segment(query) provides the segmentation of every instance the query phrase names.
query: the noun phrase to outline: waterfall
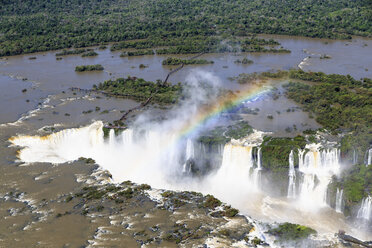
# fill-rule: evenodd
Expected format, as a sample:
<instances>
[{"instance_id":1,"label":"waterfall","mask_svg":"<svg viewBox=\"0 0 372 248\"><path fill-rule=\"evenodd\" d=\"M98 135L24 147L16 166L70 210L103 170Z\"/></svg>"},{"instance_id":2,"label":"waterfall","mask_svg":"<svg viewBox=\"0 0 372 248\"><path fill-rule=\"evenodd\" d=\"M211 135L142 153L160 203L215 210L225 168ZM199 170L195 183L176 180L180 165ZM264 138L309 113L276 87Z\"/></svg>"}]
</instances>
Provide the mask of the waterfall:
<instances>
[{"instance_id":1,"label":"waterfall","mask_svg":"<svg viewBox=\"0 0 372 248\"><path fill-rule=\"evenodd\" d=\"M372 148L370 148L367 152L366 156L366 160L365 163L367 167L369 165L372 164Z\"/></svg>"},{"instance_id":2,"label":"waterfall","mask_svg":"<svg viewBox=\"0 0 372 248\"><path fill-rule=\"evenodd\" d=\"M109 142L110 146L115 145L115 131L114 129L110 129L109 134Z\"/></svg>"},{"instance_id":3,"label":"waterfall","mask_svg":"<svg viewBox=\"0 0 372 248\"><path fill-rule=\"evenodd\" d=\"M191 167L187 168L187 163L189 160L194 158L195 154L194 149L194 145L191 139L187 139L186 146L186 152L185 161L183 165L183 173L189 172L191 171Z\"/></svg>"},{"instance_id":4,"label":"waterfall","mask_svg":"<svg viewBox=\"0 0 372 248\"><path fill-rule=\"evenodd\" d=\"M104 135L102 130L103 124L102 122L96 122L88 126L80 128L75 128L63 130L46 136L20 136L14 137L9 140L14 145L24 147L18 155L21 160L29 163L38 162L61 163L78 159L80 157L91 157L91 148L97 146L104 144Z\"/></svg>"},{"instance_id":5,"label":"waterfall","mask_svg":"<svg viewBox=\"0 0 372 248\"><path fill-rule=\"evenodd\" d=\"M296 175L294 165L294 154L293 149L290 153L289 158L289 180L288 189L287 198L295 198L296 196L296 184L295 186Z\"/></svg>"},{"instance_id":6,"label":"waterfall","mask_svg":"<svg viewBox=\"0 0 372 248\"><path fill-rule=\"evenodd\" d=\"M227 177L231 172L235 175L240 175L245 178L246 181L249 176L250 170L253 166L252 151L252 146L243 146L230 144L226 144L224 148L222 163L220 170L225 172Z\"/></svg>"},{"instance_id":7,"label":"waterfall","mask_svg":"<svg viewBox=\"0 0 372 248\"><path fill-rule=\"evenodd\" d=\"M252 187L251 183L251 179L250 172L254 165L254 162L252 156L252 146L246 146L236 145L229 143L224 146L224 148L221 167L218 170L214 178L217 181L227 181L231 184L237 185L241 183L245 185L249 182L249 187Z\"/></svg>"},{"instance_id":8,"label":"waterfall","mask_svg":"<svg viewBox=\"0 0 372 248\"><path fill-rule=\"evenodd\" d=\"M339 190L339 188L337 188L336 197L336 203L335 208L336 212L341 213L342 213L342 207L343 193L343 189Z\"/></svg>"},{"instance_id":9,"label":"waterfall","mask_svg":"<svg viewBox=\"0 0 372 248\"><path fill-rule=\"evenodd\" d=\"M257 163L257 167L260 171L262 169L261 166L261 147L258 148Z\"/></svg>"},{"instance_id":10,"label":"waterfall","mask_svg":"<svg viewBox=\"0 0 372 248\"><path fill-rule=\"evenodd\" d=\"M327 187L331 180L332 176L339 173L340 167L339 160L340 154L337 148L319 150L319 145L307 145L305 150L299 150L299 170L302 174L302 181L299 188L299 201L302 206L308 208L318 208L326 205L327 191Z\"/></svg>"},{"instance_id":11,"label":"waterfall","mask_svg":"<svg viewBox=\"0 0 372 248\"><path fill-rule=\"evenodd\" d=\"M360 209L358 210L357 217L359 219L363 219L368 221L372 219L372 198L370 195L362 200L362 203Z\"/></svg>"},{"instance_id":12,"label":"waterfall","mask_svg":"<svg viewBox=\"0 0 372 248\"><path fill-rule=\"evenodd\" d=\"M256 191L260 189L261 179L261 172L262 168L261 161L261 148L257 148L257 154L256 159L254 159L253 152L253 146L236 145L230 143L225 145L222 160L222 164L215 175L214 180L218 181L222 180L236 186L242 185L250 190Z\"/></svg>"},{"instance_id":13,"label":"waterfall","mask_svg":"<svg viewBox=\"0 0 372 248\"><path fill-rule=\"evenodd\" d=\"M125 130L121 133L122 139L123 144L132 144L133 142L133 130L131 129L127 129Z\"/></svg>"},{"instance_id":14,"label":"waterfall","mask_svg":"<svg viewBox=\"0 0 372 248\"><path fill-rule=\"evenodd\" d=\"M261 147L259 147L257 151L257 157L256 168L254 168L253 173L253 180L254 186L257 190L258 189L260 188L261 174L262 167L261 166Z\"/></svg>"},{"instance_id":15,"label":"waterfall","mask_svg":"<svg viewBox=\"0 0 372 248\"><path fill-rule=\"evenodd\" d=\"M206 180L206 184L214 190L212 191L221 192L227 192L228 198L238 199L242 197L242 192L246 193L249 192L251 193L257 191L258 188L254 180L259 180L259 174L254 173L254 168L258 170L255 166L255 160L253 154L253 146L247 146L229 143L224 146L221 165L214 174L211 174ZM258 157L256 163L258 168Z\"/></svg>"},{"instance_id":16,"label":"waterfall","mask_svg":"<svg viewBox=\"0 0 372 248\"><path fill-rule=\"evenodd\" d=\"M353 151L353 163L351 164L356 165L358 162L358 154L354 148Z\"/></svg>"}]
</instances>

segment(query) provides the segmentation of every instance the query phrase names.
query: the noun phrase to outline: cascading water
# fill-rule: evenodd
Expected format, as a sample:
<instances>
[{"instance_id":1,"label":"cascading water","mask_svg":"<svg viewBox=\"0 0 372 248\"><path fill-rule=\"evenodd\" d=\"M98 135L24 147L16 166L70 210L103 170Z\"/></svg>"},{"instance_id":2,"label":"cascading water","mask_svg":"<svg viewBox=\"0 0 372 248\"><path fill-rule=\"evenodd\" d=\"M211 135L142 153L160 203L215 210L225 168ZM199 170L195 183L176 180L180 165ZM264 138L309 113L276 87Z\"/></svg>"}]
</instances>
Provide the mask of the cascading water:
<instances>
[{"instance_id":1,"label":"cascading water","mask_svg":"<svg viewBox=\"0 0 372 248\"><path fill-rule=\"evenodd\" d=\"M133 130L129 129L125 129L127 130L124 130L121 134L123 144L132 144L133 142Z\"/></svg>"},{"instance_id":2,"label":"cascading water","mask_svg":"<svg viewBox=\"0 0 372 248\"><path fill-rule=\"evenodd\" d=\"M232 173L234 177L237 176L241 177L240 179L236 178L235 180L242 180L246 181L249 180L251 167L253 169L252 148L251 146L243 146L230 144L226 144L224 148L222 163L221 167L217 173L224 175L222 176L229 177Z\"/></svg>"},{"instance_id":3,"label":"cascading water","mask_svg":"<svg viewBox=\"0 0 372 248\"><path fill-rule=\"evenodd\" d=\"M336 197L336 201L335 208L336 212L341 213L342 213L342 209L343 193L343 189L339 190L339 188L337 188Z\"/></svg>"},{"instance_id":4,"label":"cascading water","mask_svg":"<svg viewBox=\"0 0 372 248\"><path fill-rule=\"evenodd\" d=\"M354 148L353 153L353 159L352 164L354 165L358 163L358 154L356 150Z\"/></svg>"},{"instance_id":5,"label":"cascading water","mask_svg":"<svg viewBox=\"0 0 372 248\"><path fill-rule=\"evenodd\" d=\"M261 180L261 172L262 168L261 163L261 147L259 147L257 151L257 155L256 168L254 168L253 173L253 180L254 186L257 190L258 189L260 188Z\"/></svg>"},{"instance_id":6,"label":"cascading water","mask_svg":"<svg viewBox=\"0 0 372 248\"><path fill-rule=\"evenodd\" d=\"M89 126L80 128L66 130L43 137L18 136L9 140L15 145L23 146L18 157L25 162L43 162L62 163L75 160L81 157L91 157L101 166L113 175L113 180L117 182L129 180L139 183L147 183L156 188L200 191L206 194L212 194L250 214L276 221L291 221L301 223L308 223L315 228L325 228L328 232L340 228L339 222L334 225L334 219L327 216L310 213L305 221L302 215L306 207L300 207L296 204L267 196L261 199L267 192L257 191L256 183L260 184L259 180L255 180L254 169L259 173L261 166L261 150L252 149L262 142L251 138L247 139L252 143L236 144L228 143L222 148L217 146L211 150L211 146L206 146L183 139L173 142L177 139L172 132L163 132L159 130L150 130L146 131L127 129L116 136L111 135L105 142L102 122L95 122ZM318 192L323 196L331 174L336 174L338 167L338 155L333 156L333 150L321 151L309 147L299 152L301 170L295 172L298 179L300 174L313 174L317 179L313 181L314 187L306 191L302 186L302 191L296 195L299 201L315 208L319 208L318 198L310 198ZM186 158L193 158L197 163L201 159L210 159L210 153L214 149L213 158L221 148L221 160L216 163L210 160L214 167L205 177L185 177L181 170ZM368 201L364 200L362 209L368 209ZM293 211L293 219L288 217L288 211ZM360 210L360 216L364 216L365 210ZM257 156L253 156L253 151L257 151Z\"/></svg>"},{"instance_id":7,"label":"cascading water","mask_svg":"<svg viewBox=\"0 0 372 248\"><path fill-rule=\"evenodd\" d=\"M246 189L256 191L260 189L261 173L262 168L261 161L261 148L258 148L257 151L256 162L253 155L253 149L255 146L251 145L247 145L247 146L239 144L240 145L229 143L225 145L223 153L222 164L214 177L214 182L217 177L219 181L220 180L228 181L232 184L239 185L237 184L241 182L243 186L241 187L246 187Z\"/></svg>"},{"instance_id":8,"label":"cascading water","mask_svg":"<svg viewBox=\"0 0 372 248\"><path fill-rule=\"evenodd\" d=\"M363 219L369 221L372 219L372 198L370 195L362 200L362 203L360 209L358 210L357 217L359 219Z\"/></svg>"},{"instance_id":9,"label":"cascading water","mask_svg":"<svg viewBox=\"0 0 372 248\"><path fill-rule=\"evenodd\" d=\"M302 207L310 209L318 208L327 205L326 200L327 187L331 180L332 175L338 174L340 170L339 157L339 150L335 148L329 149L324 149L320 150L320 145L307 145L306 147L309 151L299 150L299 170L302 174L303 178L299 189L299 201Z\"/></svg>"},{"instance_id":10,"label":"cascading water","mask_svg":"<svg viewBox=\"0 0 372 248\"><path fill-rule=\"evenodd\" d=\"M96 122L89 126L80 128L67 129L44 137L34 136L23 136L11 138L10 140L14 145L26 147L18 155L21 160L30 163L37 162L62 163L75 160L81 157L92 157L91 153L96 151L91 148L101 146L104 142L104 137L102 129L103 125L102 122Z\"/></svg>"},{"instance_id":11,"label":"cascading water","mask_svg":"<svg viewBox=\"0 0 372 248\"><path fill-rule=\"evenodd\" d=\"M114 129L110 129L109 134L109 142L110 146L114 146L115 144L115 131Z\"/></svg>"},{"instance_id":12,"label":"cascading water","mask_svg":"<svg viewBox=\"0 0 372 248\"><path fill-rule=\"evenodd\" d=\"M366 166L367 166L371 164L372 164L372 149L371 147L368 151L367 149L365 162Z\"/></svg>"},{"instance_id":13,"label":"cascading water","mask_svg":"<svg viewBox=\"0 0 372 248\"><path fill-rule=\"evenodd\" d=\"M191 139L187 139L186 145L186 149L185 162L183 165L183 173L189 172L191 171L191 167L189 166L188 168L188 162L192 159L194 158L195 154L194 149L194 145Z\"/></svg>"},{"instance_id":14,"label":"cascading water","mask_svg":"<svg viewBox=\"0 0 372 248\"><path fill-rule=\"evenodd\" d=\"M290 198L296 198L296 183L295 185L296 175L294 165L294 154L293 149L290 153L289 158L289 180L287 197Z\"/></svg>"}]
</instances>

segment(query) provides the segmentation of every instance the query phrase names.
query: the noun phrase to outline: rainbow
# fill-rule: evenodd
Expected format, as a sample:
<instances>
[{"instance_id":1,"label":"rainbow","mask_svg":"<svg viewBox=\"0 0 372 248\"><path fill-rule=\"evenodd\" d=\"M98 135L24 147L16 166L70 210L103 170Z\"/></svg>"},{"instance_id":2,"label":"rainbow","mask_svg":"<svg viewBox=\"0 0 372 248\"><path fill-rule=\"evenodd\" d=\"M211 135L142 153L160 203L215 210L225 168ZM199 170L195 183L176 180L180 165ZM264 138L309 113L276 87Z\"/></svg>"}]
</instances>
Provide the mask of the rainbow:
<instances>
[{"instance_id":1,"label":"rainbow","mask_svg":"<svg viewBox=\"0 0 372 248\"><path fill-rule=\"evenodd\" d=\"M200 110L197 114L182 126L179 132L179 139L187 137L198 131L202 126L210 120L214 118L219 116L223 112L229 110L247 101L252 101L258 99L267 93L271 90L271 86L250 86L252 87L242 89L237 93L232 93L224 96L220 98L215 102L210 105L206 106Z\"/></svg>"}]
</instances>

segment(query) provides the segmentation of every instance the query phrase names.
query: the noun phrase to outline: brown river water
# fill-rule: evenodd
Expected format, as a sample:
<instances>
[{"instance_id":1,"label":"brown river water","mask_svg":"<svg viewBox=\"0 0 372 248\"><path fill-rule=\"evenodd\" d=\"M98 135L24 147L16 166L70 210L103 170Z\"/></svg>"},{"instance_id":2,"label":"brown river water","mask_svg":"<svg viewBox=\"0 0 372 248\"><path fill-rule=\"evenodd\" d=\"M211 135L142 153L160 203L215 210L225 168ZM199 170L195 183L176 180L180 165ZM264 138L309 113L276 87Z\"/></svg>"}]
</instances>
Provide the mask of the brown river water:
<instances>
[{"instance_id":1,"label":"brown river water","mask_svg":"<svg viewBox=\"0 0 372 248\"><path fill-rule=\"evenodd\" d=\"M97 227L109 225L109 218L94 218L89 220L83 216L77 215L54 218L55 214L67 211L66 205L59 204L59 197L85 185L86 181L77 179L91 176L94 167L77 162L55 165L44 163L23 164L16 156L19 148L11 147L8 139L18 134L37 135L48 134L48 130L59 130L87 125L96 120L111 121L118 119L124 111L138 105L135 101L124 99L113 99L93 94L73 93L68 88L75 87L88 89L97 84L111 78L134 76L152 81L165 78L171 68L160 64L168 55L160 56L119 57L120 53L96 49L98 56L91 58L78 55L63 56L63 60L56 60L56 51L0 58L0 229L0 247L79 247L87 245L87 241L97 236ZM211 73L219 79L226 89L238 89L240 85L228 79L240 74L276 70L286 70L299 67L306 71L321 71L326 73L349 74L355 78L372 77L372 39L356 38L350 41L312 39L297 37L264 35L279 41L283 47L292 51L290 54L269 54L259 53L237 54L206 54L200 58L215 61L212 65L199 65L188 66L171 76L169 81L173 83L184 82L195 69ZM259 109L258 115L243 115L253 127L263 131L274 132L279 135L296 135L286 133L285 129L295 125L298 131L320 126L301 111L298 105L282 96L275 101L270 97L253 103L250 107ZM74 71L75 66L85 64L102 64L106 70L100 72L88 72L78 73ZM123 247L121 243L114 240L121 235L114 236L106 243L106 247ZM254 61L251 65L234 64L234 61L246 57ZM128 239L126 247L136 247L136 242ZM156 221L167 221L168 216L160 216ZM324 54L331 56L331 59L319 59ZM145 64L148 68L140 69L139 64ZM268 120L267 115L273 115L273 120ZM44 199L48 199L48 205L43 204ZM88 110L94 110L87 114L81 113ZM183 55L178 57L185 58L190 56ZM30 60L34 55L36 60ZM95 112L97 106L101 109ZM250 207L244 213L254 208ZM108 109L108 113L101 112ZM341 218L338 214L335 218Z\"/></svg>"}]
</instances>

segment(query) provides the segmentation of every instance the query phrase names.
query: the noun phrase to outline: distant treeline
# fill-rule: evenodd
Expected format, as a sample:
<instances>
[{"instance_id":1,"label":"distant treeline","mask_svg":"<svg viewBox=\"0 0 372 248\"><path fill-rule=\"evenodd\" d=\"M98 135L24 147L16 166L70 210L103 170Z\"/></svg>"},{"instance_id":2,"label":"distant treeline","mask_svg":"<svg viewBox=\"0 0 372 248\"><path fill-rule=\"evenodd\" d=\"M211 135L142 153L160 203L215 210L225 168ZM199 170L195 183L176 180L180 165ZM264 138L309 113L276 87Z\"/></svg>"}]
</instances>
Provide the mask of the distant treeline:
<instances>
[{"instance_id":1,"label":"distant treeline","mask_svg":"<svg viewBox=\"0 0 372 248\"><path fill-rule=\"evenodd\" d=\"M371 14L372 10L370 0L332 0L322 1L312 0L306 1L288 0L284 2L279 0L246 1L240 0L227 1L223 0L213 0L190 1L186 0L174 1L160 0L156 1L92 0L82 1L78 0L62 1L37 0L33 1L5 0L1 2L0 15L0 56L12 55L75 47L76 48L102 44L109 42L116 42L132 40L136 43L144 39L149 42L156 41L164 41L164 46L171 46L182 47L178 53L185 53L187 49L181 46L190 46L201 37L205 39L217 36L223 40L260 33L295 35L314 37L347 39L354 35L371 36L372 32ZM191 41L186 44L172 44L176 40L186 40ZM196 53L200 52L193 47L192 51Z\"/></svg>"}]
</instances>

